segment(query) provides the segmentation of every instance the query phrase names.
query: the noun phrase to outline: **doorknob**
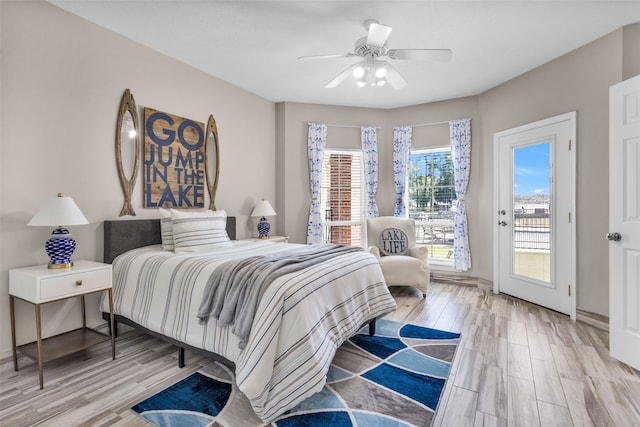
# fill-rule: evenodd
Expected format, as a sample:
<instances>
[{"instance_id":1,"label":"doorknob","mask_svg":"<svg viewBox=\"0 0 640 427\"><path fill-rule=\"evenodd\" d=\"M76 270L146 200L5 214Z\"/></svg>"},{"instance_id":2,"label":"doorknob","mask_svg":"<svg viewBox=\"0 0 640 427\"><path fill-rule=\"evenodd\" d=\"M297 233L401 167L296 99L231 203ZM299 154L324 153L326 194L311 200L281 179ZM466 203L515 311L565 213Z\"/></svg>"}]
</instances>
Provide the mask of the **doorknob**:
<instances>
[{"instance_id":1,"label":"doorknob","mask_svg":"<svg viewBox=\"0 0 640 427\"><path fill-rule=\"evenodd\" d=\"M498 224L499 225L505 227L503 226L507 226L507 223L504 221L499 221Z\"/></svg>"},{"instance_id":2,"label":"doorknob","mask_svg":"<svg viewBox=\"0 0 640 427\"><path fill-rule=\"evenodd\" d=\"M621 234L617 232L612 232L614 233L608 233L606 236L606 238L610 241L616 241L616 242L621 240Z\"/></svg>"},{"instance_id":3,"label":"doorknob","mask_svg":"<svg viewBox=\"0 0 640 427\"><path fill-rule=\"evenodd\" d=\"M498 213L501 215L506 215L506 210L502 209L504 210L500 210Z\"/></svg>"}]
</instances>

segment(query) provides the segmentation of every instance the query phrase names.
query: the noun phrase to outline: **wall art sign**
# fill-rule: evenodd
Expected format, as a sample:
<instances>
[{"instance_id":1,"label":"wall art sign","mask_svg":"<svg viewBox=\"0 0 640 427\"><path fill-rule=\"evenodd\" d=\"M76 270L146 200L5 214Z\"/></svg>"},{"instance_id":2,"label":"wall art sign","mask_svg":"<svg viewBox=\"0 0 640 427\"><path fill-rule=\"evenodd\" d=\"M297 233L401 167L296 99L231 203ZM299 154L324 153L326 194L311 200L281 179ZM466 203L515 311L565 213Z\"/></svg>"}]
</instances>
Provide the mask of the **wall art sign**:
<instances>
[{"instance_id":1,"label":"wall art sign","mask_svg":"<svg viewBox=\"0 0 640 427\"><path fill-rule=\"evenodd\" d=\"M205 129L203 123L180 117L145 107L144 112L145 129L144 146L144 174L145 178L144 193L144 205L148 208L154 207L197 208L204 208L206 179L205 174Z\"/></svg>"}]
</instances>

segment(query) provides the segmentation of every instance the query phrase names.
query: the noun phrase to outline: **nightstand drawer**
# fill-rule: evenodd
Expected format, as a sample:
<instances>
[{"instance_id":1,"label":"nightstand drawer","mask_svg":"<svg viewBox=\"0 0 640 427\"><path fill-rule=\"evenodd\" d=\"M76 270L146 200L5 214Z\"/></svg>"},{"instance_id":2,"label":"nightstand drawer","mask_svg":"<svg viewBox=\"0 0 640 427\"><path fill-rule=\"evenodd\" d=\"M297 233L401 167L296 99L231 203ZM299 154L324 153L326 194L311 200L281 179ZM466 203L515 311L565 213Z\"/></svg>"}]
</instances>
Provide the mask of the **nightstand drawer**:
<instances>
[{"instance_id":1,"label":"nightstand drawer","mask_svg":"<svg viewBox=\"0 0 640 427\"><path fill-rule=\"evenodd\" d=\"M66 297L75 293L85 293L95 289L97 290L110 287L111 280L109 269L100 269L98 270L81 272L74 274L68 274L61 276L42 279L40 283L40 296L41 300L47 300L59 297Z\"/></svg>"}]
</instances>

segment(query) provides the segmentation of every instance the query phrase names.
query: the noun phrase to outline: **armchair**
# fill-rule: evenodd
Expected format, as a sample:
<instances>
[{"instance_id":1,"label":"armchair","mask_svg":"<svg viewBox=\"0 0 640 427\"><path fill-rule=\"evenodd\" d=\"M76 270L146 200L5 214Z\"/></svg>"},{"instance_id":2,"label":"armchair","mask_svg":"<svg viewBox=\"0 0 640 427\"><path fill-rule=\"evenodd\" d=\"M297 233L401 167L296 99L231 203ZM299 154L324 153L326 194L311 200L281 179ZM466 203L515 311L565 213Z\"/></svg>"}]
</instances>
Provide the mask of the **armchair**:
<instances>
[{"instance_id":1,"label":"armchair","mask_svg":"<svg viewBox=\"0 0 640 427\"><path fill-rule=\"evenodd\" d=\"M393 217L367 218L367 250L374 255L379 261L387 286L411 286L420 290L425 299L430 279L430 271L427 261L428 249L424 246L416 246L415 220Z\"/></svg>"}]
</instances>

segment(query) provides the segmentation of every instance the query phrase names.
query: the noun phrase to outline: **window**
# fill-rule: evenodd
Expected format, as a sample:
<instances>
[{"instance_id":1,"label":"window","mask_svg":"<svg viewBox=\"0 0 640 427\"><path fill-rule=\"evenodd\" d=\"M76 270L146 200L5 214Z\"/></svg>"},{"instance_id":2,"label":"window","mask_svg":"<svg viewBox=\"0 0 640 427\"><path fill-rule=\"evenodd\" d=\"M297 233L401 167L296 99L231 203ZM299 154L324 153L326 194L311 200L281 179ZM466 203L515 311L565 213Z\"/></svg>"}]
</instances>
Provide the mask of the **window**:
<instances>
[{"instance_id":1,"label":"window","mask_svg":"<svg viewBox=\"0 0 640 427\"><path fill-rule=\"evenodd\" d=\"M450 147L440 148L412 150L410 154L408 177L408 205L409 217L416 221L416 243L427 245L429 249L429 261L452 266L453 261L452 257L453 241L455 196L454 173Z\"/></svg>"},{"instance_id":2,"label":"window","mask_svg":"<svg viewBox=\"0 0 640 427\"><path fill-rule=\"evenodd\" d=\"M364 225L364 211L362 165L362 155L361 151L335 150L325 150L323 162L323 171L321 187L321 208L324 215L324 238L326 243L343 244L357 246L361 246L363 241Z\"/></svg>"}]
</instances>

